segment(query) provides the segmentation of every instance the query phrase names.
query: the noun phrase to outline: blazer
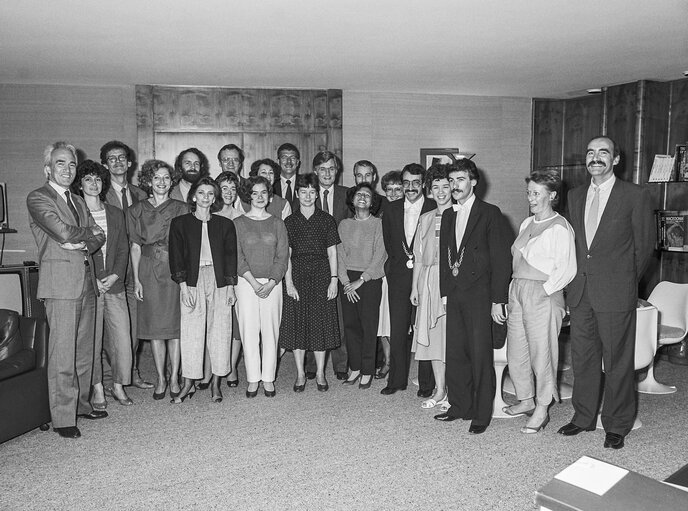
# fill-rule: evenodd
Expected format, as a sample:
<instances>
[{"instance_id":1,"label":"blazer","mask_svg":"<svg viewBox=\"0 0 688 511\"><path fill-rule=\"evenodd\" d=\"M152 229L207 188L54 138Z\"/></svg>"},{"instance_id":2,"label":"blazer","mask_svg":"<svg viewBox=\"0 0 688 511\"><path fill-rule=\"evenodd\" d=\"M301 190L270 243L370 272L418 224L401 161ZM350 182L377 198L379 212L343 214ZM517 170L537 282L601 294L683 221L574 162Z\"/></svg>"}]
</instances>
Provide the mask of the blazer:
<instances>
[{"instance_id":1,"label":"blazer","mask_svg":"<svg viewBox=\"0 0 688 511\"><path fill-rule=\"evenodd\" d=\"M508 303L508 289L511 275L512 263L510 248L513 242L513 234L506 220L498 207L483 201L476 197L469 216L457 259L455 226L457 214L452 208L445 210L441 219L439 256L440 270L440 292L442 297L446 297L455 290L467 291L475 285L488 286L491 303ZM450 262L461 261L457 276L453 275Z\"/></svg>"},{"instance_id":2,"label":"blazer","mask_svg":"<svg viewBox=\"0 0 688 511\"><path fill-rule=\"evenodd\" d=\"M386 205L385 211L382 217L383 231L384 242L388 257L385 267L385 275L389 276L396 274L407 274L411 275L413 271L406 267L408 258L404 249L405 238L404 223L404 206L405 200L397 200ZM421 211L421 215L436 208L436 204L434 200L425 198ZM413 245L407 247L409 251L413 251Z\"/></svg>"},{"instance_id":3,"label":"blazer","mask_svg":"<svg viewBox=\"0 0 688 511\"><path fill-rule=\"evenodd\" d=\"M283 198L284 198L282 193L281 186L281 179L279 176L275 176L275 180L273 184L273 193ZM295 191L294 186L292 192L293 198L290 204L293 212L299 205L298 197ZM295 185L295 181L298 174L295 174L293 180Z\"/></svg>"},{"instance_id":4,"label":"blazer","mask_svg":"<svg viewBox=\"0 0 688 511\"><path fill-rule=\"evenodd\" d=\"M616 178L594 238L589 249L585 231L585 203L589 184L572 189L568 195L568 218L575 232L575 242L578 271L576 275L567 288L567 305L574 307L578 305L586 287L593 309L603 312L621 312L635 309L638 295L638 283L648 263L654 247L654 218L648 191L639 186Z\"/></svg>"},{"instance_id":5,"label":"blazer","mask_svg":"<svg viewBox=\"0 0 688 511\"><path fill-rule=\"evenodd\" d=\"M129 188L130 194L132 198L132 203L128 206L132 206L142 200L147 199L148 195L140 188L132 184L128 184L127 187ZM111 185L106 195L105 202L110 205L122 210L121 198Z\"/></svg>"},{"instance_id":6,"label":"blazer","mask_svg":"<svg viewBox=\"0 0 688 511\"><path fill-rule=\"evenodd\" d=\"M124 214L121 210L116 207L109 204L104 204L106 216L107 228L106 259L103 261L102 247L96 252L93 255L95 274L98 279L104 278L112 274L116 274L118 279L107 292L115 294L125 291L124 283L129 261L129 245Z\"/></svg>"},{"instance_id":7,"label":"blazer","mask_svg":"<svg viewBox=\"0 0 688 511\"><path fill-rule=\"evenodd\" d=\"M186 282L189 287L196 287L198 280L202 230L203 222L197 219L193 212L173 218L171 223L169 237L169 264L172 279L177 283ZM208 234L213 262L213 266L217 288L237 284L237 241L235 227L233 221L221 216L213 214L208 222Z\"/></svg>"},{"instance_id":8,"label":"blazer","mask_svg":"<svg viewBox=\"0 0 688 511\"><path fill-rule=\"evenodd\" d=\"M347 188L343 186L334 184L331 189L333 192L333 210L329 212L335 219L337 226L344 218L349 218L353 215L347 204ZM316 202L316 206L318 209L322 209L320 195L319 193Z\"/></svg>"},{"instance_id":9,"label":"blazer","mask_svg":"<svg viewBox=\"0 0 688 511\"><path fill-rule=\"evenodd\" d=\"M106 239L102 232L95 236L91 228L96 225L83 199L71 193L71 197L78 214L80 227L76 225L75 220L66 202L49 183L45 185L29 193L27 197L27 206L31 229L38 248L39 268L38 298L77 299L82 295L85 274L84 265L88 261L90 275L94 280L93 263L90 255L100 248ZM66 242L77 244L83 241L86 245L86 251L64 249L59 245Z\"/></svg>"}]
</instances>

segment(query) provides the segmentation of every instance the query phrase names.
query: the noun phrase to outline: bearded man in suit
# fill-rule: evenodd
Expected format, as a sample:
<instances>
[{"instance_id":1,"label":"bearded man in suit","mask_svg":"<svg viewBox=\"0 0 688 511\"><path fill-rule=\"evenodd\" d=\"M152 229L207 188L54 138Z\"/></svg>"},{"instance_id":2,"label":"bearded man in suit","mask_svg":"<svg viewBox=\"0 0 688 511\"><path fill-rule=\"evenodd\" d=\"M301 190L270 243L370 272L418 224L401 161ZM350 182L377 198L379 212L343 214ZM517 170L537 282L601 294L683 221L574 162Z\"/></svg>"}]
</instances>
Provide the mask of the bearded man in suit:
<instances>
[{"instance_id":1,"label":"bearded man in suit","mask_svg":"<svg viewBox=\"0 0 688 511\"><path fill-rule=\"evenodd\" d=\"M578 272L568 287L566 301L570 310L572 360L574 379L572 402L575 413L570 422L558 430L561 435L570 436L596 429L596 419L600 401L602 362L604 362L604 401L601 417L605 433L604 448L623 448L625 436L631 431L637 410L634 382L634 356L638 283L653 251L654 222L648 191L639 186L616 178L613 167L620 161L619 147L610 137L600 136L592 139L588 144L586 154L586 167L592 182L569 191L568 199L569 220L574 230Z\"/></svg>"},{"instance_id":2,"label":"bearded man in suit","mask_svg":"<svg viewBox=\"0 0 688 511\"><path fill-rule=\"evenodd\" d=\"M93 361L96 295L97 291L91 255L105 243L105 233L95 222L82 198L69 192L69 188L76 175L76 151L73 145L61 141L48 146L44 154L44 172L49 182L28 194L27 203L31 229L37 245L40 264L37 297L45 300L46 313L50 330L47 371L51 417L54 430L63 437L74 439L82 435L76 425L77 416L88 419L99 419L107 417L107 412L93 409L89 401Z\"/></svg>"}]
</instances>

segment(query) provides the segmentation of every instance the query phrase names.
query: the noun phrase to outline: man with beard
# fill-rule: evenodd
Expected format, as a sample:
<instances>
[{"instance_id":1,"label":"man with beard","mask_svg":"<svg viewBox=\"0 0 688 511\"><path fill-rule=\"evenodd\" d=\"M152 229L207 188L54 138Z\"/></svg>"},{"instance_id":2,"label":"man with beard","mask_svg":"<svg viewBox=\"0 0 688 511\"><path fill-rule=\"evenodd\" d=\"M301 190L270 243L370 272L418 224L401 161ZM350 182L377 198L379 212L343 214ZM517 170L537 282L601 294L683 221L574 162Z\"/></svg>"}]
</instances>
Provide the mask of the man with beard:
<instances>
[{"instance_id":1,"label":"man with beard","mask_svg":"<svg viewBox=\"0 0 688 511\"><path fill-rule=\"evenodd\" d=\"M277 153L278 161L280 168L280 174L279 179L275 179L273 187L273 192L277 195L287 200L290 204L293 210L299 204L294 190L296 175L300 167L300 153L297 147L290 143L284 143L278 148Z\"/></svg>"},{"instance_id":2,"label":"man with beard","mask_svg":"<svg viewBox=\"0 0 688 511\"><path fill-rule=\"evenodd\" d=\"M365 182L369 183L376 187L378 180L378 172L376 166L371 162L367 160L358 160L353 166L354 181L356 185ZM387 202L381 194L375 192L370 211L375 217L381 217L383 213L385 203ZM353 187L350 187L349 192L353 192Z\"/></svg>"},{"instance_id":3,"label":"man with beard","mask_svg":"<svg viewBox=\"0 0 688 511\"><path fill-rule=\"evenodd\" d=\"M108 169L111 179L111 185L107 193L105 202L122 210L126 214L128 208L147 198L147 194L135 185L128 183L127 179L128 173L134 163L134 154L131 148L122 142L115 140L108 142L101 147L100 154L101 163ZM134 281L131 262L127 268L125 280L127 305L129 314L132 351L132 385L142 389L153 389L153 384L145 381L141 378L138 367L138 356L139 342L137 334L137 304L134 292ZM106 358L103 363L103 380L106 393L112 394L112 377L111 368Z\"/></svg>"},{"instance_id":4,"label":"man with beard","mask_svg":"<svg viewBox=\"0 0 688 511\"><path fill-rule=\"evenodd\" d=\"M218 151L218 159L222 172L230 172L238 176L242 185L245 179L242 174L245 157L243 150L234 144L226 144Z\"/></svg>"},{"instance_id":5,"label":"man with beard","mask_svg":"<svg viewBox=\"0 0 688 511\"><path fill-rule=\"evenodd\" d=\"M407 388L411 356L412 336L409 336L409 329L412 322L413 307L410 301L414 261L413 252L413 244L420 215L436 208L435 200L424 198L423 187L425 170L421 165L413 163L405 166L402 171L402 181L405 197L404 201L396 201L388 204L382 217L384 242L388 257L385 267L389 290L390 332L390 369L386 388L382 389L381 394L390 395ZM432 395L435 383L430 361L420 361L418 368L419 389L416 395L426 398Z\"/></svg>"},{"instance_id":6,"label":"man with beard","mask_svg":"<svg viewBox=\"0 0 688 511\"><path fill-rule=\"evenodd\" d=\"M176 187L173 188L169 195L169 198L186 202L187 197L192 184L196 182L202 177L209 176L209 163L207 157L198 149L193 147L184 150L180 152L175 161L175 171L181 172L182 178Z\"/></svg>"},{"instance_id":7,"label":"man with beard","mask_svg":"<svg viewBox=\"0 0 688 511\"><path fill-rule=\"evenodd\" d=\"M595 431L601 389L601 368L604 361L604 399L601 418L606 435L603 447L617 449L624 447L624 438L631 431L636 413L636 397L634 383L634 356L638 283L653 251L653 218L649 195L644 188L615 178L614 167L620 161L619 146L607 136L593 138L587 145L586 166L591 178L591 183L569 191L568 204L570 222L574 230L578 271L572 282L568 285L566 300L571 315L571 341L574 382L572 401L575 413L571 421L557 431L564 436L574 436L583 431Z\"/></svg>"},{"instance_id":8,"label":"man with beard","mask_svg":"<svg viewBox=\"0 0 688 511\"><path fill-rule=\"evenodd\" d=\"M457 203L442 213L439 254L440 268L440 291L446 312L446 380L450 407L447 412L434 416L438 420L448 422L458 419L471 420L469 434L481 434L486 430L491 420L496 384L493 362L492 321L502 325L506 319L505 305L508 300L508 289L511 273L511 246L513 237L509 227L499 208L477 198L473 192L479 181L479 174L475 163L467 159L463 159L447 167L453 198Z\"/></svg>"}]
</instances>

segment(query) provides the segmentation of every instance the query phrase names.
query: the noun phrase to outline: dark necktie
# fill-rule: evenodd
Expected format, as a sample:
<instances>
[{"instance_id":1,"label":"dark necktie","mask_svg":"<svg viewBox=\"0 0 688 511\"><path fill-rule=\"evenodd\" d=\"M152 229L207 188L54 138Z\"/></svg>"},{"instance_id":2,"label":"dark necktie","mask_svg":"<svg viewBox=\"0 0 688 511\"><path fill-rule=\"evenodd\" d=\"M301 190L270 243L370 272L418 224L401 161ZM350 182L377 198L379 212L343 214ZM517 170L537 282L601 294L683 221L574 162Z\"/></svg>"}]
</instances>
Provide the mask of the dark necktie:
<instances>
[{"instance_id":1,"label":"dark necktie","mask_svg":"<svg viewBox=\"0 0 688 511\"><path fill-rule=\"evenodd\" d=\"M70 193L68 190L64 192L67 202L69 208L76 220L77 226L80 226L80 222L78 213L71 199Z\"/></svg>"},{"instance_id":2,"label":"dark necktie","mask_svg":"<svg viewBox=\"0 0 688 511\"><path fill-rule=\"evenodd\" d=\"M324 195L323 204L323 211L329 214L330 213L328 201L329 190L324 190L323 195Z\"/></svg>"},{"instance_id":3,"label":"dark necktie","mask_svg":"<svg viewBox=\"0 0 688 511\"><path fill-rule=\"evenodd\" d=\"M293 200L293 195L291 185L291 180L288 179L286 180L287 186L285 194L285 199L291 204Z\"/></svg>"},{"instance_id":4,"label":"dark necktie","mask_svg":"<svg viewBox=\"0 0 688 511\"><path fill-rule=\"evenodd\" d=\"M126 212L129 206L129 205L126 192L128 188L124 187L121 190L122 195L121 197L122 209L125 213Z\"/></svg>"}]
</instances>

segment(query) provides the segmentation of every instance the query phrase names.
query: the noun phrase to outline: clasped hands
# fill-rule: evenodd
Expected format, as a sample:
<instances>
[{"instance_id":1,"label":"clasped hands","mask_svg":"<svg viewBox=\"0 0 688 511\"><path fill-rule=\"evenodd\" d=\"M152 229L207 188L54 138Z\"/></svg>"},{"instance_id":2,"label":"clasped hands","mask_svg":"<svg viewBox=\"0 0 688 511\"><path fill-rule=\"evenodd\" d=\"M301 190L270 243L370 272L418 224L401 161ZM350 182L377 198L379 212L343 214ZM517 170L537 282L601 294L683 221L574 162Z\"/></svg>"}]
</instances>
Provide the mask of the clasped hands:
<instances>
[{"instance_id":1,"label":"clasped hands","mask_svg":"<svg viewBox=\"0 0 688 511\"><path fill-rule=\"evenodd\" d=\"M360 297L356 291L356 290L362 286L364 282L362 279L355 280L357 281L347 283L343 287L346 295L348 299L351 303L357 303L360 299Z\"/></svg>"}]
</instances>

